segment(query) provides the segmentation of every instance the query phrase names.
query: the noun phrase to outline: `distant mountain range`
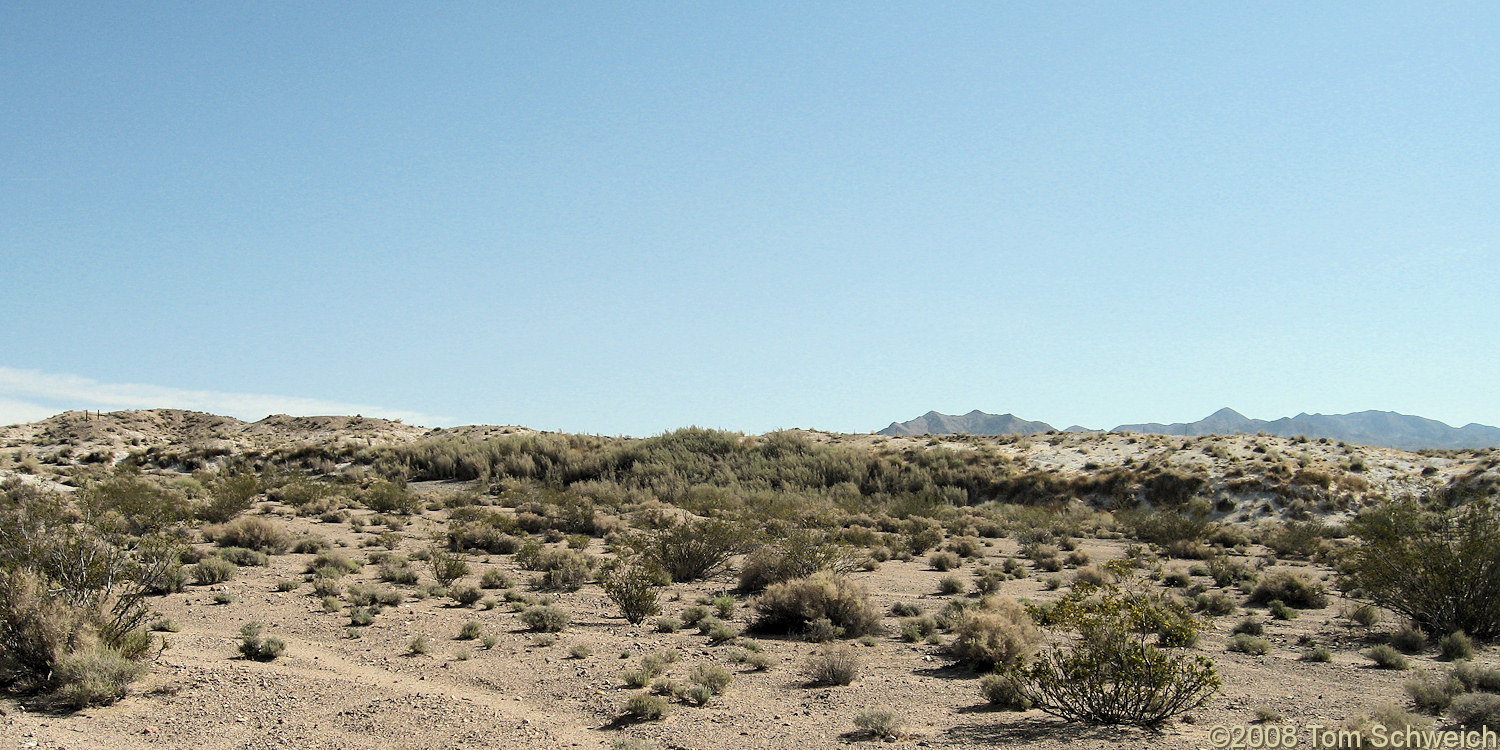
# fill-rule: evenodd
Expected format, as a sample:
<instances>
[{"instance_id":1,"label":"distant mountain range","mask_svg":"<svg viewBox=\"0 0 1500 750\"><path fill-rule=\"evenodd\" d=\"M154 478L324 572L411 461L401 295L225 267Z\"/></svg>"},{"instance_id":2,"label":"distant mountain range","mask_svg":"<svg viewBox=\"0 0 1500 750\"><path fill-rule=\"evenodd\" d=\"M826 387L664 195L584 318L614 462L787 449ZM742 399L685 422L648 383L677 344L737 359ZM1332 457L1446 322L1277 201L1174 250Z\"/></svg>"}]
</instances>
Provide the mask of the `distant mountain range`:
<instances>
[{"instance_id":1,"label":"distant mountain range","mask_svg":"<svg viewBox=\"0 0 1500 750\"><path fill-rule=\"evenodd\" d=\"M1354 443L1412 450L1427 448L1479 448L1500 446L1500 428L1471 423L1458 429L1436 420L1384 411L1366 411L1340 415L1302 414L1270 421L1249 418L1229 408L1224 408L1197 422L1168 424L1152 423L1119 425L1110 431L1193 436L1216 434L1261 433L1287 437L1302 435L1312 438L1330 438ZM1031 434L1055 430L1048 423L1025 420L1011 414L995 415L976 410L964 415L946 415L932 411L908 422L894 423L877 433L885 435L956 434ZM1094 431L1075 425L1063 430L1067 432Z\"/></svg>"}]
</instances>

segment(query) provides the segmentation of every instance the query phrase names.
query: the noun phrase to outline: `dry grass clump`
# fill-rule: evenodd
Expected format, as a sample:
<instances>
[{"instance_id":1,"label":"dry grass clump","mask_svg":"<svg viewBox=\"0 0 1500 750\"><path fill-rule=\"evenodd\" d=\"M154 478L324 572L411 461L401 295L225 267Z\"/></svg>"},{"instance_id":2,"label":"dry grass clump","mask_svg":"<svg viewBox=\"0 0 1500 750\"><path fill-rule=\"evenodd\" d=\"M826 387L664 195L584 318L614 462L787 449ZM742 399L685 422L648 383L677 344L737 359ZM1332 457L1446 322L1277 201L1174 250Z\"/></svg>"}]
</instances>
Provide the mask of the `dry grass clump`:
<instances>
[{"instance_id":1,"label":"dry grass clump","mask_svg":"<svg viewBox=\"0 0 1500 750\"><path fill-rule=\"evenodd\" d=\"M902 723L894 710L883 706L871 706L860 710L853 718L853 723L856 728L863 730L881 739L893 740L901 736Z\"/></svg>"}]
</instances>

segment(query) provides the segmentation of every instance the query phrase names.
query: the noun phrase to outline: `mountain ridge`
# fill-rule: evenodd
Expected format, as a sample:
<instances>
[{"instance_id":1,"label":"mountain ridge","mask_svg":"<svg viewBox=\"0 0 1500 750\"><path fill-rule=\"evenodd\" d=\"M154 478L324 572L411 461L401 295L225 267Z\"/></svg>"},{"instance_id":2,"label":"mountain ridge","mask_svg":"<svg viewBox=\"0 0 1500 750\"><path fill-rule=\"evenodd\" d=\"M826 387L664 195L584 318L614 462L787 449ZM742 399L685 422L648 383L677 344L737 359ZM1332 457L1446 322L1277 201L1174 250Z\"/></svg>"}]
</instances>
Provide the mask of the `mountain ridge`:
<instances>
[{"instance_id":1,"label":"mountain ridge","mask_svg":"<svg viewBox=\"0 0 1500 750\"><path fill-rule=\"evenodd\" d=\"M1295 416L1269 420L1251 418L1225 406L1197 422L1123 424L1107 431L1191 436L1246 433L1264 433L1285 437L1329 438L1353 443L1410 450L1500 447L1500 428L1471 422L1461 427L1453 427L1440 421L1391 411L1370 410L1333 415L1301 413ZM933 411L906 422L895 422L875 434L885 435L958 434L1031 434L1055 431L1049 423L1026 420L1012 414L996 415L975 410L963 415L948 415ZM1097 431L1073 424L1065 432Z\"/></svg>"}]
</instances>

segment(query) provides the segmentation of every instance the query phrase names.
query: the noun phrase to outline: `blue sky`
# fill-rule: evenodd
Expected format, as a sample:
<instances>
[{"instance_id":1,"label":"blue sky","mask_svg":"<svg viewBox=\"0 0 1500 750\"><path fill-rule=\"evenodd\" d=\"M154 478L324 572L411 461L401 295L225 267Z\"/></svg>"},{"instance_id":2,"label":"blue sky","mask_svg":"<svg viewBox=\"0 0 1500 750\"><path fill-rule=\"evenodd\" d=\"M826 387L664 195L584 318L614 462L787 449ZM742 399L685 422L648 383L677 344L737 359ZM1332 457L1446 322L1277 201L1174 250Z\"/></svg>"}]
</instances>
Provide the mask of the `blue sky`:
<instances>
[{"instance_id":1,"label":"blue sky","mask_svg":"<svg viewBox=\"0 0 1500 750\"><path fill-rule=\"evenodd\" d=\"M694 423L758 433L784 426L867 432L930 410L1010 412L1059 425L1194 420L1226 405L1257 418L1384 408L1449 421L1500 424L1500 301L1500 8L1492 4L605 3L5 3L0 16L0 423L67 409L183 406L255 419L274 411L386 414L425 424L495 423L639 436Z\"/></svg>"}]
</instances>

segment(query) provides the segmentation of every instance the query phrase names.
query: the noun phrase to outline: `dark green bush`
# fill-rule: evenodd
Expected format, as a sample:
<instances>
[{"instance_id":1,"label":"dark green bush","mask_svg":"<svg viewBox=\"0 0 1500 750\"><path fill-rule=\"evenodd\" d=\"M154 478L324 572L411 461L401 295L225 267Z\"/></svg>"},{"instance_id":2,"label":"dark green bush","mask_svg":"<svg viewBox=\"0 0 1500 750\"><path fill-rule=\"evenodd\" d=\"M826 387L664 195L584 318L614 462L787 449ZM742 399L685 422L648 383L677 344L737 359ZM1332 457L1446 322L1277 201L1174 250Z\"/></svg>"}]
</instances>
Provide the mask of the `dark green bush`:
<instances>
[{"instance_id":1,"label":"dark green bush","mask_svg":"<svg viewBox=\"0 0 1500 750\"><path fill-rule=\"evenodd\" d=\"M1348 526L1358 541L1339 562L1346 588L1359 588L1375 603L1405 616L1427 633L1449 633L1460 630L1483 641L1500 636L1500 576L1493 572L1500 569L1500 516L1491 497L1450 506L1437 503L1425 504L1414 499L1389 502L1362 512Z\"/></svg>"},{"instance_id":2,"label":"dark green bush","mask_svg":"<svg viewBox=\"0 0 1500 750\"><path fill-rule=\"evenodd\" d=\"M278 638L262 636L263 626L256 622L251 622L242 627L241 632L242 639L239 648L240 653L247 659L265 662L273 661L281 655L285 648L285 643Z\"/></svg>"},{"instance_id":3,"label":"dark green bush","mask_svg":"<svg viewBox=\"0 0 1500 750\"><path fill-rule=\"evenodd\" d=\"M1013 672L1028 699L1043 711L1070 720L1090 723L1153 726L1204 704L1221 686L1213 663L1203 656L1173 652L1160 643L1185 641L1184 632L1196 632L1206 626L1175 601L1125 588L1121 583L1100 587L1078 587L1047 610L1041 622L1046 626L1076 632L1080 638L1067 645L1055 644L1042 652L1034 663ZM1121 576L1128 572L1117 567Z\"/></svg>"},{"instance_id":4,"label":"dark green bush","mask_svg":"<svg viewBox=\"0 0 1500 750\"><path fill-rule=\"evenodd\" d=\"M1301 609L1319 609L1327 606L1327 597L1322 584L1310 581L1303 575L1290 571L1277 571L1263 577L1252 591L1248 600L1252 604L1266 604L1274 600L1278 600L1289 606Z\"/></svg>"}]
</instances>

